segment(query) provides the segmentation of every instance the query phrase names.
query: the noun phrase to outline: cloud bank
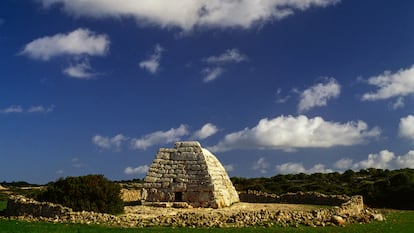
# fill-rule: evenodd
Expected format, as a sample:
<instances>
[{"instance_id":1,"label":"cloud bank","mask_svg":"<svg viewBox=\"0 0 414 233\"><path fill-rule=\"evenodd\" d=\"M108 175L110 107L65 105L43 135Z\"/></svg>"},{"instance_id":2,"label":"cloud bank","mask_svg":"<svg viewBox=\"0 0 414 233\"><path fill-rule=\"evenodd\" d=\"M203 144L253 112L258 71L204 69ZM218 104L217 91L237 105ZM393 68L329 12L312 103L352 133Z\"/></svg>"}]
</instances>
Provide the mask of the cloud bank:
<instances>
[{"instance_id":1,"label":"cloud bank","mask_svg":"<svg viewBox=\"0 0 414 233\"><path fill-rule=\"evenodd\" d=\"M232 133L226 135L223 140L209 149L216 152L237 149L272 149L290 151L299 148L327 148L335 146L348 146L365 143L370 138L376 137L380 135L380 129L376 127L369 129L367 124L362 121L341 123L325 121L322 117L309 118L303 115L295 117L291 116L282 116L271 119L265 118L260 120L258 124L252 128L248 128Z\"/></svg>"},{"instance_id":2,"label":"cloud bank","mask_svg":"<svg viewBox=\"0 0 414 233\"><path fill-rule=\"evenodd\" d=\"M39 0L46 9L56 5L68 14L74 17L113 18L134 18L141 25L156 25L162 28L178 28L184 31L190 31L196 28L240 28L247 29L257 25L261 25L282 19L292 15L298 12L307 10L314 7L325 7L333 5L341 0L303 0L299 1L285 0L261 0L257 1L247 0L185 0L175 1L153 0L142 0L138 3L134 0L112 1L114 0Z\"/></svg>"},{"instance_id":3,"label":"cloud bank","mask_svg":"<svg viewBox=\"0 0 414 233\"><path fill-rule=\"evenodd\" d=\"M305 168L302 163L283 163L285 164L277 165L276 168L276 172L280 174L286 174L305 173L309 174L316 173L328 173L333 172L333 170L325 168L325 165L321 164L317 164L312 167L308 169Z\"/></svg>"},{"instance_id":4,"label":"cloud bank","mask_svg":"<svg viewBox=\"0 0 414 233\"><path fill-rule=\"evenodd\" d=\"M392 169L410 168L414 168L414 151L412 150L405 154L399 156L392 152L388 150L383 150L378 153L369 154L366 159L359 161L355 161L349 158L345 158L337 161L334 165L334 167L341 170L345 170L349 169L356 170L371 168L383 169L387 169L394 170Z\"/></svg>"}]
</instances>

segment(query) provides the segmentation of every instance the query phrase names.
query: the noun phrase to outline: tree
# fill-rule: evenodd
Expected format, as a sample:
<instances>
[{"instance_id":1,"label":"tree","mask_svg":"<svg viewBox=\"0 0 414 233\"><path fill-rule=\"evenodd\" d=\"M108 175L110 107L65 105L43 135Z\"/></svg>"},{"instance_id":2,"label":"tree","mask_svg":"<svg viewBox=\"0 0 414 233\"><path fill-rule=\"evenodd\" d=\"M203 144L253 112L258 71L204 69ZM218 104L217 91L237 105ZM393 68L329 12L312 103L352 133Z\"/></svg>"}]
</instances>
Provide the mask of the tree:
<instances>
[{"instance_id":1,"label":"tree","mask_svg":"<svg viewBox=\"0 0 414 233\"><path fill-rule=\"evenodd\" d=\"M104 213L117 214L123 212L124 205L122 200L120 197L120 191L121 189L119 185L106 179L103 175L86 175L88 176L72 177L68 177L49 184L45 192L41 193L38 198L41 201L46 201L63 205L71 208L76 211L82 211L84 210Z\"/></svg>"}]
</instances>

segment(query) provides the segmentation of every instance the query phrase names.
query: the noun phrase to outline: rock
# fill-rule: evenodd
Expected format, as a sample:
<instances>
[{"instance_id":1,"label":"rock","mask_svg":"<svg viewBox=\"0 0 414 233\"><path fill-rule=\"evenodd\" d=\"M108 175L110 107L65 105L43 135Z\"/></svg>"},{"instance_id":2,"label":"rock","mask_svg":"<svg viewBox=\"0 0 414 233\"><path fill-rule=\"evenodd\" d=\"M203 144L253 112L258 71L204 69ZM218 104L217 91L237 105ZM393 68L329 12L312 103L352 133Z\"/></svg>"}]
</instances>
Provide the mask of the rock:
<instances>
[{"instance_id":1,"label":"rock","mask_svg":"<svg viewBox=\"0 0 414 233\"><path fill-rule=\"evenodd\" d=\"M337 225L341 226L345 225L346 221L340 216L335 215L331 217L331 222Z\"/></svg>"},{"instance_id":2,"label":"rock","mask_svg":"<svg viewBox=\"0 0 414 233\"><path fill-rule=\"evenodd\" d=\"M383 215L379 213L374 213L370 216L372 216L373 220L378 221L384 221L385 219Z\"/></svg>"}]
</instances>

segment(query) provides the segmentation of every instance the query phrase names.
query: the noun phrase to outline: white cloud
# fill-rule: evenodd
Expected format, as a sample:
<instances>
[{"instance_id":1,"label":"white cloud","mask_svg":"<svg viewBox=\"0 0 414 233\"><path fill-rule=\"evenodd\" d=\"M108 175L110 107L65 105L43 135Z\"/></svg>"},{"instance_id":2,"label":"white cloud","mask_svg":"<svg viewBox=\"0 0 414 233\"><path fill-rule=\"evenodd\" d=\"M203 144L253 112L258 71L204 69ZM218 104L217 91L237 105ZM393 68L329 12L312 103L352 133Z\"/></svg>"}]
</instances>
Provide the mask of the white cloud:
<instances>
[{"instance_id":1,"label":"white cloud","mask_svg":"<svg viewBox=\"0 0 414 233\"><path fill-rule=\"evenodd\" d=\"M334 167L340 170L346 170L352 168L353 160L348 158L345 158L341 159L336 162L335 161Z\"/></svg>"},{"instance_id":2,"label":"white cloud","mask_svg":"<svg viewBox=\"0 0 414 233\"><path fill-rule=\"evenodd\" d=\"M134 18L141 24L146 25L156 25L162 28L179 28L185 31L189 31L195 28L203 27L210 28L250 28L255 25L260 25L282 19L299 11L304 11L312 7L326 7L339 2L339 0L262 0L258 1L246 0L196 0L165 1L161 0L141 0L138 5L135 0L125 0L121 2L110 0L40 0L44 7L50 7L54 5L58 5L67 13L75 17L88 17L103 18L112 17L117 19L121 17Z\"/></svg>"},{"instance_id":3,"label":"white cloud","mask_svg":"<svg viewBox=\"0 0 414 233\"><path fill-rule=\"evenodd\" d=\"M200 129L193 133L192 139L198 139L202 140L213 135L218 132L218 128L214 125L210 123L207 123Z\"/></svg>"},{"instance_id":4,"label":"white cloud","mask_svg":"<svg viewBox=\"0 0 414 233\"><path fill-rule=\"evenodd\" d=\"M226 164L228 165L223 165L224 169L225 167L226 172L229 172L227 173L234 171L234 169L235 169L233 164Z\"/></svg>"},{"instance_id":5,"label":"white cloud","mask_svg":"<svg viewBox=\"0 0 414 233\"><path fill-rule=\"evenodd\" d=\"M124 173L128 175L140 174L144 174L148 172L149 168L149 166L147 165L142 165L144 166L140 166L133 168L134 167L129 167L125 168Z\"/></svg>"},{"instance_id":6,"label":"white cloud","mask_svg":"<svg viewBox=\"0 0 414 233\"><path fill-rule=\"evenodd\" d=\"M394 153L387 150L384 150L377 154L369 154L367 159L353 164L353 168L356 169L372 168L385 169L390 167L390 163L395 159L395 157Z\"/></svg>"},{"instance_id":7,"label":"white cloud","mask_svg":"<svg viewBox=\"0 0 414 233\"><path fill-rule=\"evenodd\" d=\"M151 73L154 74L159 70L160 62L162 53L164 49L158 44L155 46L154 53L150 55L150 57L146 60L140 62L139 65L140 68L145 69Z\"/></svg>"},{"instance_id":8,"label":"white cloud","mask_svg":"<svg viewBox=\"0 0 414 233\"><path fill-rule=\"evenodd\" d=\"M391 109L395 110L401 108L403 108L405 106L404 99L403 97L398 97L396 101L393 104L392 102Z\"/></svg>"},{"instance_id":9,"label":"white cloud","mask_svg":"<svg viewBox=\"0 0 414 233\"><path fill-rule=\"evenodd\" d=\"M62 169L60 169L56 171L56 174L60 174L58 175L64 174L64 170Z\"/></svg>"},{"instance_id":10,"label":"white cloud","mask_svg":"<svg viewBox=\"0 0 414 233\"><path fill-rule=\"evenodd\" d=\"M184 136L189 135L189 131L187 126L185 125L181 125L177 128L171 128L170 130L166 131L157 131L146 135L138 139L132 139L131 142L132 148L137 149L145 149L151 146L159 144L171 143L172 142L179 141L182 136Z\"/></svg>"},{"instance_id":11,"label":"white cloud","mask_svg":"<svg viewBox=\"0 0 414 233\"><path fill-rule=\"evenodd\" d=\"M54 109L54 105L46 106L40 105L36 105L38 106L30 106L27 110L28 113L46 113L53 112Z\"/></svg>"},{"instance_id":12,"label":"white cloud","mask_svg":"<svg viewBox=\"0 0 414 233\"><path fill-rule=\"evenodd\" d=\"M413 140L414 140L414 115L410 115L408 116L400 119L399 128L399 136Z\"/></svg>"},{"instance_id":13,"label":"white cloud","mask_svg":"<svg viewBox=\"0 0 414 233\"><path fill-rule=\"evenodd\" d=\"M276 98L276 103L282 104L287 102L287 101L290 97L290 95L288 95L282 96L282 89L280 88L278 88L276 92L277 100Z\"/></svg>"},{"instance_id":14,"label":"white cloud","mask_svg":"<svg viewBox=\"0 0 414 233\"><path fill-rule=\"evenodd\" d=\"M301 163L283 163L285 164L277 165L276 168L276 172L282 174L287 174L304 173L305 171L305 169Z\"/></svg>"},{"instance_id":15,"label":"white cloud","mask_svg":"<svg viewBox=\"0 0 414 233\"><path fill-rule=\"evenodd\" d=\"M19 105L13 105L4 109L0 109L0 114L4 114L21 113L49 113L53 111L54 109L54 105L46 106L40 105L30 106L30 107L26 109Z\"/></svg>"},{"instance_id":16,"label":"white cloud","mask_svg":"<svg viewBox=\"0 0 414 233\"><path fill-rule=\"evenodd\" d=\"M258 159L254 164L252 168L254 170L256 170L263 174L268 172L269 164L267 162L264 157L262 157Z\"/></svg>"},{"instance_id":17,"label":"white cloud","mask_svg":"<svg viewBox=\"0 0 414 233\"><path fill-rule=\"evenodd\" d=\"M84 163L78 158L74 158L70 161L72 162L72 167L76 168L80 168L85 167L88 165Z\"/></svg>"},{"instance_id":18,"label":"white cloud","mask_svg":"<svg viewBox=\"0 0 414 233\"><path fill-rule=\"evenodd\" d=\"M395 159L395 168L393 169L402 168L410 168L414 169L414 150L410 151L406 154L402 156L397 156Z\"/></svg>"},{"instance_id":19,"label":"white cloud","mask_svg":"<svg viewBox=\"0 0 414 233\"><path fill-rule=\"evenodd\" d=\"M80 28L66 34L57 34L52 36L48 36L37 39L25 45L24 50L19 54L25 55L34 59L38 59L46 61L54 57L66 55L75 56L81 55L100 56L105 55L108 51L110 42L106 34L97 34L87 29Z\"/></svg>"},{"instance_id":20,"label":"white cloud","mask_svg":"<svg viewBox=\"0 0 414 233\"><path fill-rule=\"evenodd\" d=\"M249 58L245 55L240 53L241 52L237 49L228 49L222 54L218 56L211 56L203 59L206 63L213 64L217 64L234 63L238 63L249 60L247 59Z\"/></svg>"},{"instance_id":21,"label":"white cloud","mask_svg":"<svg viewBox=\"0 0 414 233\"><path fill-rule=\"evenodd\" d=\"M4 109L0 109L0 113L2 114L19 113L23 113L24 111L24 109L19 105L13 105L11 106L10 106Z\"/></svg>"},{"instance_id":22,"label":"white cloud","mask_svg":"<svg viewBox=\"0 0 414 233\"><path fill-rule=\"evenodd\" d=\"M128 138L121 134L117 134L117 135L111 138L112 137L107 137L99 135L95 135L92 139L92 143L99 147L103 149L114 149L115 151L119 151L121 148L122 142L126 141Z\"/></svg>"},{"instance_id":23,"label":"white cloud","mask_svg":"<svg viewBox=\"0 0 414 233\"><path fill-rule=\"evenodd\" d=\"M385 169L389 169L391 170L405 168L414 168L414 150L410 151L404 155L396 156L395 153L388 150L383 150L376 154L369 154L367 159L355 162L352 159L346 158L340 160L335 163L335 167L339 169L344 170L350 169L357 170L370 168Z\"/></svg>"},{"instance_id":24,"label":"white cloud","mask_svg":"<svg viewBox=\"0 0 414 233\"><path fill-rule=\"evenodd\" d=\"M393 73L389 71L386 71L382 74L378 76L370 77L367 82L371 85L378 87L378 89L376 92L372 92L366 93L362 96L362 100L367 101L373 101L377 100L410 95L410 94L414 94L414 65L407 69L401 69L397 72Z\"/></svg>"},{"instance_id":25,"label":"white cloud","mask_svg":"<svg viewBox=\"0 0 414 233\"><path fill-rule=\"evenodd\" d=\"M90 79L98 74L96 73L94 73L93 70L88 61L83 61L74 65L70 65L70 66L63 70L63 73L70 77L80 79Z\"/></svg>"},{"instance_id":26,"label":"white cloud","mask_svg":"<svg viewBox=\"0 0 414 233\"><path fill-rule=\"evenodd\" d=\"M203 69L202 73L206 74L203 80L205 82L210 82L216 79L221 75L223 74L224 70L222 67L218 67L210 68L212 67L208 67L204 69Z\"/></svg>"},{"instance_id":27,"label":"white cloud","mask_svg":"<svg viewBox=\"0 0 414 233\"><path fill-rule=\"evenodd\" d=\"M245 55L240 53L238 49L228 49L223 53L217 56L213 56L207 57L202 59L203 62L214 66L209 66L204 68L201 73L205 74L205 76L203 80L205 82L210 82L216 79L224 73L225 69L224 67L231 63L238 63L249 60L247 59L249 58Z\"/></svg>"},{"instance_id":28,"label":"white cloud","mask_svg":"<svg viewBox=\"0 0 414 233\"><path fill-rule=\"evenodd\" d=\"M326 83L319 83L303 91L300 96L301 97L300 101L298 105L298 111L303 112L307 111L315 107L326 106L329 99L336 98L340 95L340 90L341 88L337 81L333 78L329 78Z\"/></svg>"},{"instance_id":29,"label":"white cloud","mask_svg":"<svg viewBox=\"0 0 414 233\"><path fill-rule=\"evenodd\" d=\"M213 152L237 149L250 149L254 148L265 149L279 149L287 151L293 150L297 148L327 148L335 146L348 146L365 143L368 138L376 137L380 135L380 129L376 127L369 130L366 123L362 121L341 123L325 121L322 117L309 118L303 115L297 117L289 116L282 116L271 119L264 118L260 120L256 126L252 128L246 128L240 131L232 133L226 135L224 139L215 146L210 148Z\"/></svg>"},{"instance_id":30,"label":"white cloud","mask_svg":"<svg viewBox=\"0 0 414 233\"><path fill-rule=\"evenodd\" d=\"M276 172L282 174L288 174L305 173L309 174L316 173L328 173L333 172L333 170L324 168L326 166L322 164L317 164L312 167L309 169L305 169L305 168L302 163L283 163L285 164L277 165L276 168Z\"/></svg>"}]
</instances>

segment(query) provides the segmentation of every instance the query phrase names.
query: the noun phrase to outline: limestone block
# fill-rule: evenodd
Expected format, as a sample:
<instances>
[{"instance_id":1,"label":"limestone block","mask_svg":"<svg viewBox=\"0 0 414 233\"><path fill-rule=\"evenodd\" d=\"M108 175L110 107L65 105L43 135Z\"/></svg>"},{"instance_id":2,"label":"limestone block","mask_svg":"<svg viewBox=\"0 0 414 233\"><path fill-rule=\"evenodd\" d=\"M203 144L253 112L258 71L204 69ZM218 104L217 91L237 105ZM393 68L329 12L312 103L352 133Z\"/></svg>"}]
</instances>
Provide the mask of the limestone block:
<instances>
[{"instance_id":1,"label":"limestone block","mask_svg":"<svg viewBox=\"0 0 414 233\"><path fill-rule=\"evenodd\" d=\"M157 181L158 179L154 177L150 176L146 176L144 180L146 183L152 183Z\"/></svg>"},{"instance_id":2,"label":"limestone block","mask_svg":"<svg viewBox=\"0 0 414 233\"><path fill-rule=\"evenodd\" d=\"M175 173L168 173L167 175L166 173L164 177L169 178L173 178L173 179L177 177L177 174Z\"/></svg>"},{"instance_id":3,"label":"limestone block","mask_svg":"<svg viewBox=\"0 0 414 233\"><path fill-rule=\"evenodd\" d=\"M157 189L161 188L162 183L146 183L145 185L144 183L144 188L151 189L151 188L153 189Z\"/></svg>"},{"instance_id":4,"label":"limestone block","mask_svg":"<svg viewBox=\"0 0 414 233\"><path fill-rule=\"evenodd\" d=\"M163 188L169 188L171 185L171 183L169 182L163 182L161 186Z\"/></svg>"},{"instance_id":5,"label":"limestone block","mask_svg":"<svg viewBox=\"0 0 414 233\"><path fill-rule=\"evenodd\" d=\"M170 182L171 184L172 180L171 178L164 177L162 177L158 180L161 182Z\"/></svg>"},{"instance_id":6,"label":"limestone block","mask_svg":"<svg viewBox=\"0 0 414 233\"><path fill-rule=\"evenodd\" d=\"M187 185L184 183L173 183L171 186L171 190L174 192L181 192L185 191L189 189Z\"/></svg>"},{"instance_id":7,"label":"limestone block","mask_svg":"<svg viewBox=\"0 0 414 233\"><path fill-rule=\"evenodd\" d=\"M174 144L174 148L187 147L200 147L201 149L201 146L199 142L195 141L189 141L185 142L177 142Z\"/></svg>"},{"instance_id":8,"label":"limestone block","mask_svg":"<svg viewBox=\"0 0 414 233\"><path fill-rule=\"evenodd\" d=\"M182 152L194 152L194 151L193 147L181 147L177 149L179 150L177 151Z\"/></svg>"}]
</instances>

